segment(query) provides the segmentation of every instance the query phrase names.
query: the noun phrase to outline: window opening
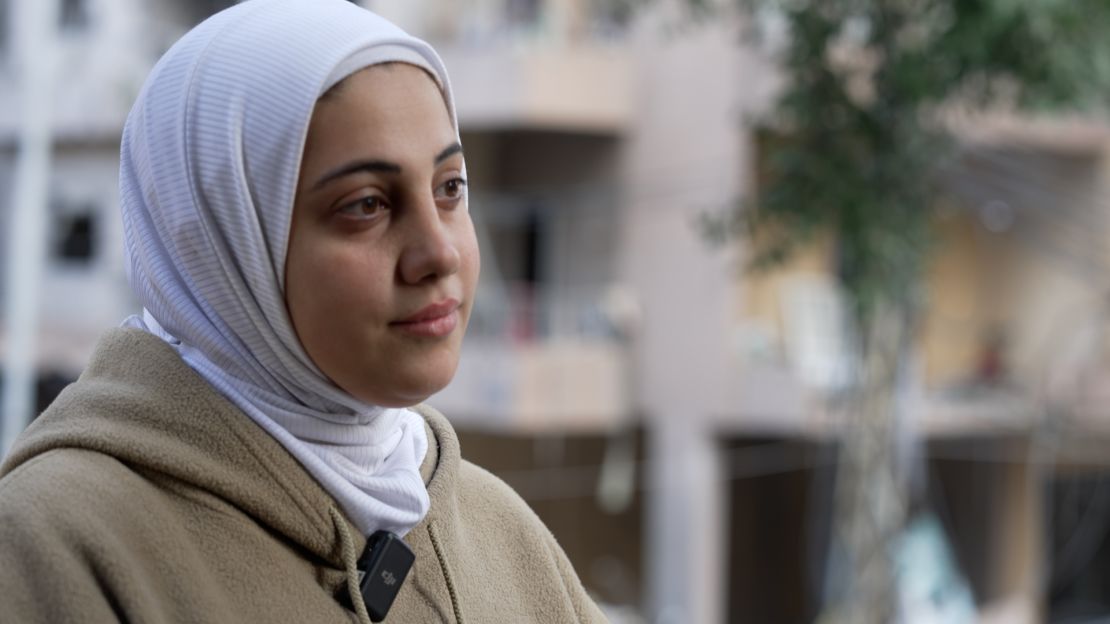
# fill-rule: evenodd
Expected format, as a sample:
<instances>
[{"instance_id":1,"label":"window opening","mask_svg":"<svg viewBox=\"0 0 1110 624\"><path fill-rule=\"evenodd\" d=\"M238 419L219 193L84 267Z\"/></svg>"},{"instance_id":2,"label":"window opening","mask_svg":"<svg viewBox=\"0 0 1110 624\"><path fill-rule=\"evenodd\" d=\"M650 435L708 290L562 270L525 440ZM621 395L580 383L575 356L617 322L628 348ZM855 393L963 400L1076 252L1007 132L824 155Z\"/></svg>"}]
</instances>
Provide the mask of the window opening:
<instances>
[{"instance_id":1,"label":"window opening","mask_svg":"<svg viewBox=\"0 0 1110 624\"><path fill-rule=\"evenodd\" d=\"M57 217L56 224L56 235L53 252L55 258L67 262L87 263L92 261L95 256L96 228L95 209L89 205L76 210L72 210L66 207L56 210Z\"/></svg>"},{"instance_id":2,"label":"window opening","mask_svg":"<svg viewBox=\"0 0 1110 624\"><path fill-rule=\"evenodd\" d=\"M59 21L59 25L63 31L76 31L85 29L88 25L89 20L88 11L87 0L62 0L60 8Z\"/></svg>"}]
</instances>

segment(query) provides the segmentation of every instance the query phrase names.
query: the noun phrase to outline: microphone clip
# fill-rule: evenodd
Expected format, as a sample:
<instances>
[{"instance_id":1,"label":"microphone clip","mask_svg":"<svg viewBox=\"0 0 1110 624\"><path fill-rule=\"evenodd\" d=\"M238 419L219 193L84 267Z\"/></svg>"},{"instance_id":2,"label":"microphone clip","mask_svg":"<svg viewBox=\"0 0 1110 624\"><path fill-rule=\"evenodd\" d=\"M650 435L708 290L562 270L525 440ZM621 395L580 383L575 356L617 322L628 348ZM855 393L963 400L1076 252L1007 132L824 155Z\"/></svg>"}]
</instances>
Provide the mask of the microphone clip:
<instances>
[{"instance_id":1,"label":"microphone clip","mask_svg":"<svg viewBox=\"0 0 1110 624\"><path fill-rule=\"evenodd\" d=\"M404 582L415 559L414 553L396 534L380 529L368 539L366 547L358 561L360 591L370 619L374 622L380 622L384 620L396 596Z\"/></svg>"}]
</instances>

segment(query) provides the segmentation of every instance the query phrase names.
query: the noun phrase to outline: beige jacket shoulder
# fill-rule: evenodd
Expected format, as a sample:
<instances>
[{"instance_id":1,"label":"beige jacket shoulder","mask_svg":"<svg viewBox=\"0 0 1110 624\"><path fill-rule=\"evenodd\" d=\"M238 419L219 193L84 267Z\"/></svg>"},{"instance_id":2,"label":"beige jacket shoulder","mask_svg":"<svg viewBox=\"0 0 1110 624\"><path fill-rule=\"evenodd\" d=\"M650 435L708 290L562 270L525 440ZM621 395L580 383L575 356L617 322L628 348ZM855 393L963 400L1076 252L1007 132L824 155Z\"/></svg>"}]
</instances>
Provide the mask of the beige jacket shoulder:
<instances>
[{"instance_id":1,"label":"beige jacket shoulder","mask_svg":"<svg viewBox=\"0 0 1110 624\"><path fill-rule=\"evenodd\" d=\"M0 470L0 622L369 622L357 588L355 563L366 542L331 499L290 454L189 369L169 346L139 330L112 330L102 340L87 370L23 435ZM447 421L433 410L421 407L433 442L422 468L432 502L430 514L405 538L417 559L386 621L479 623L604 622L604 617L583 588L559 545L525 503L502 481L461 458L457 437ZM343 607L344 598L354 595L354 612Z\"/></svg>"}]
</instances>

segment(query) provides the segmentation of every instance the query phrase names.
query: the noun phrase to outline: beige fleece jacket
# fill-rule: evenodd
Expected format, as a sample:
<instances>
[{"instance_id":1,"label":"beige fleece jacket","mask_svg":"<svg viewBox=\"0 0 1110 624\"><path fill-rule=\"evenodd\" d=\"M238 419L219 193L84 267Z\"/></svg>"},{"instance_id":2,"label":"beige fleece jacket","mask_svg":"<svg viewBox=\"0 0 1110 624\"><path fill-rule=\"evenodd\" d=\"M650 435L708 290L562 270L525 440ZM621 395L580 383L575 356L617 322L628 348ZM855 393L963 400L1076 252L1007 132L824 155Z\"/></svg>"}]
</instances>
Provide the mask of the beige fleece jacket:
<instances>
[{"instance_id":1,"label":"beige fleece jacket","mask_svg":"<svg viewBox=\"0 0 1110 624\"><path fill-rule=\"evenodd\" d=\"M285 449L200 378L161 340L138 330L118 329L105 334L86 372L26 431L0 469L0 622L369 622L357 586L355 564L365 542L330 497ZM604 622L603 615L585 592L558 543L525 503L504 482L461 458L457 437L448 422L435 411L421 406L432 442L422 470L432 501L430 513L405 539L417 557L386 622L524 623L529 622ZM343 607L344 594L353 596L354 612Z\"/></svg>"}]
</instances>

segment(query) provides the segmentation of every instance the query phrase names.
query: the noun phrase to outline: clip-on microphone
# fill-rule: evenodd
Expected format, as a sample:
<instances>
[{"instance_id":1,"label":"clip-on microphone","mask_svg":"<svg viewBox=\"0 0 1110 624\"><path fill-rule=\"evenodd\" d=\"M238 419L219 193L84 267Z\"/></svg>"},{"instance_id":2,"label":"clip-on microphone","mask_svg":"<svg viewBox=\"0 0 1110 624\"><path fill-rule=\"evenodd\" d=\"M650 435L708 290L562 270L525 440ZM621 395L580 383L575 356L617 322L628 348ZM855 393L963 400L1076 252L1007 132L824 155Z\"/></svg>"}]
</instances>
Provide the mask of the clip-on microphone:
<instances>
[{"instance_id":1,"label":"clip-on microphone","mask_svg":"<svg viewBox=\"0 0 1110 624\"><path fill-rule=\"evenodd\" d=\"M415 559L415 555L397 535L384 530L379 530L368 539L366 547L358 561L360 591L370 619L374 622L380 622L384 620Z\"/></svg>"}]
</instances>

